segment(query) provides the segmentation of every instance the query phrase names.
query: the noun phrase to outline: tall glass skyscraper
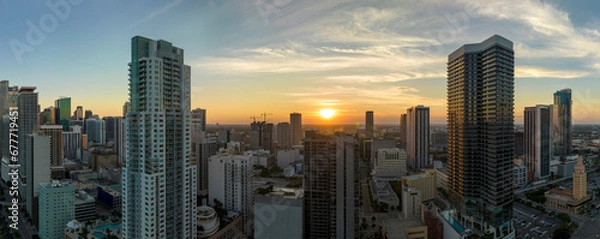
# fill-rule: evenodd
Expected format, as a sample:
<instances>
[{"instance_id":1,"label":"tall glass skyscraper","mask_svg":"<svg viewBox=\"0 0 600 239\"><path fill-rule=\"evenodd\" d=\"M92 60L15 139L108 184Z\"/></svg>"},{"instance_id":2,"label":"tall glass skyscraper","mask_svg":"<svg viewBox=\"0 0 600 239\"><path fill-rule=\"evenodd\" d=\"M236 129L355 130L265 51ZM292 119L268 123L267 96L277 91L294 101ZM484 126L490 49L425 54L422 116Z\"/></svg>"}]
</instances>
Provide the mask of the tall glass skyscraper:
<instances>
[{"instance_id":1,"label":"tall glass skyscraper","mask_svg":"<svg viewBox=\"0 0 600 239\"><path fill-rule=\"evenodd\" d=\"M163 40L156 41L140 36L132 37L132 56L130 64L129 97L131 108L126 117L127 145L126 164L122 174L123 226L123 238L197 238L196 192L197 176L196 167L190 162L190 128L191 122L190 111L190 67L184 64L184 51Z\"/></svg>"},{"instance_id":2,"label":"tall glass skyscraper","mask_svg":"<svg viewBox=\"0 0 600 239\"><path fill-rule=\"evenodd\" d=\"M492 233L495 238L514 237L514 228L511 224L513 196L512 173L514 150L514 59L513 43L502 36L494 35L481 43L464 45L449 55L447 69L447 95L448 153L449 160L448 175L448 185L450 192L450 199L458 211L457 216L459 221L467 222L483 234Z\"/></svg>"},{"instance_id":3,"label":"tall glass skyscraper","mask_svg":"<svg viewBox=\"0 0 600 239\"><path fill-rule=\"evenodd\" d=\"M59 108L59 122L63 127L63 131L65 132L69 131L69 124L71 117L71 98L69 97L64 97L57 99L55 102L55 108Z\"/></svg>"},{"instance_id":4,"label":"tall glass skyscraper","mask_svg":"<svg viewBox=\"0 0 600 239\"><path fill-rule=\"evenodd\" d=\"M564 89L554 93L554 104L552 108L552 114L553 122L552 133L553 155L560 157L561 161L571 154L571 134L572 120L571 108L572 104L571 95L571 89Z\"/></svg>"}]
</instances>

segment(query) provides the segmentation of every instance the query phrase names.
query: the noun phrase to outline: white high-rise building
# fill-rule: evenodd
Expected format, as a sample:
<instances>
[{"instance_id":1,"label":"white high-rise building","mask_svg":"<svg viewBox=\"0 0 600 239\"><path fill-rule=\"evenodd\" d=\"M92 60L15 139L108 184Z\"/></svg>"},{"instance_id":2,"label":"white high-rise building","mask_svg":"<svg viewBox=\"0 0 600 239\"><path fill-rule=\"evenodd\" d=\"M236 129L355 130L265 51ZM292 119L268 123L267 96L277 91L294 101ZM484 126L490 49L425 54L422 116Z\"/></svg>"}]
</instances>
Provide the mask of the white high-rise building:
<instances>
[{"instance_id":1,"label":"white high-rise building","mask_svg":"<svg viewBox=\"0 0 600 239\"><path fill-rule=\"evenodd\" d=\"M64 156L66 159L75 160L82 159L82 144L83 146L82 137L82 127L78 125L70 126L70 132L64 132Z\"/></svg>"},{"instance_id":2,"label":"white high-rise building","mask_svg":"<svg viewBox=\"0 0 600 239\"><path fill-rule=\"evenodd\" d=\"M190 108L190 67L184 64L184 51L163 40L156 41L138 36L132 38L132 56L130 66L129 92L131 108L126 117L127 145L126 164L122 172L122 212L123 218L122 238L197 238L197 207L196 203L197 177L196 166L190 162L190 127L191 123Z\"/></svg>"},{"instance_id":3,"label":"white high-rise building","mask_svg":"<svg viewBox=\"0 0 600 239\"><path fill-rule=\"evenodd\" d=\"M223 154L213 156L209 158L208 166L209 168L208 173L209 177L208 188L208 193L209 201L213 206L215 199L222 203L224 209L242 214L243 233L246 238L254 235L254 214L253 212L254 204L252 182L252 166L251 155L235 155Z\"/></svg>"}]
</instances>

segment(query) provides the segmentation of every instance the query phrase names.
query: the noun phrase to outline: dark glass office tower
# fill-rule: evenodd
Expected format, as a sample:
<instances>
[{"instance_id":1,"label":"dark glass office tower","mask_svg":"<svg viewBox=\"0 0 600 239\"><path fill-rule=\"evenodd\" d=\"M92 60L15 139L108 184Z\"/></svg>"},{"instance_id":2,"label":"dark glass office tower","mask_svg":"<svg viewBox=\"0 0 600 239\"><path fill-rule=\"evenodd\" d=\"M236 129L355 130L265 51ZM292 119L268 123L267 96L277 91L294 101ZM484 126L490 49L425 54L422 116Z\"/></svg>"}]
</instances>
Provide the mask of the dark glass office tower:
<instances>
[{"instance_id":1,"label":"dark glass office tower","mask_svg":"<svg viewBox=\"0 0 600 239\"><path fill-rule=\"evenodd\" d=\"M450 198L463 219L470 218L475 228L485 233L494 233L497 239L513 232L511 224L513 196L512 173L514 150L514 58L513 43L502 36L495 35L480 43L464 45L449 55L447 69L447 94L448 154L449 159L448 176L448 186L450 190Z\"/></svg>"}]
</instances>

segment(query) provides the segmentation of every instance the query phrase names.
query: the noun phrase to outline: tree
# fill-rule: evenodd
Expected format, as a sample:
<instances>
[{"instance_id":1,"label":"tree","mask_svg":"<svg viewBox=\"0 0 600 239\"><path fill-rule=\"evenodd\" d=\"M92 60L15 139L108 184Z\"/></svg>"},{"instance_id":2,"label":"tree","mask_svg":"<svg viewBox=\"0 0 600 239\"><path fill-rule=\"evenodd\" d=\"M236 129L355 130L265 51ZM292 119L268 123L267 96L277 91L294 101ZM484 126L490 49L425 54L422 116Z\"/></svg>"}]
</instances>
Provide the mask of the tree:
<instances>
[{"instance_id":1,"label":"tree","mask_svg":"<svg viewBox=\"0 0 600 239\"><path fill-rule=\"evenodd\" d=\"M567 228L562 227L558 227L554 232L552 236L553 239L569 239L571 235L570 234Z\"/></svg>"}]
</instances>

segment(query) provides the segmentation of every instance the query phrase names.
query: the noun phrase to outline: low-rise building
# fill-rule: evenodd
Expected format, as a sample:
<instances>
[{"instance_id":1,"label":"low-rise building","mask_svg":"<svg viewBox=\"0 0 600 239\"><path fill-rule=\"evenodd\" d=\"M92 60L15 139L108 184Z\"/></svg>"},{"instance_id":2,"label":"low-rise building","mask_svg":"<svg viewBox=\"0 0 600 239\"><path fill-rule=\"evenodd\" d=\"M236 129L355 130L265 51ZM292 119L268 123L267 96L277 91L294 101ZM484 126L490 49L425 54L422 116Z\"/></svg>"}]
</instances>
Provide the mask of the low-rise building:
<instances>
[{"instance_id":1,"label":"low-rise building","mask_svg":"<svg viewBox=\"0 0 600 239\"><path fill-rule=\"evenodd\" d=\"M82 190L76 190L75 193L75 218L77 221L84 222L95 219L96 215L96 211L95 198L89 195L86 191Z\"/></svg>"},{"instance_id":2,"label":"low-rise building","mask_svg":"<svg viewBox=\"0 0 600 239\"><path fill-rule=\"evenodd\" d=\"M373 163L374 168L373 172L375 177L382 178L398 178L407 174L407 156L406 152L402 149L394 148L388 148L386 149L378 149Z\"/></svg>"},{"instance_id":3,"label":"low-rise building","mask_svg":"<svg viewBox=\"0 0 600 239\"><path fill-rule=\"evenodd\" d=\"M428 172L402 177L402 186L405 187L405 185L409 187L415 188L421 192L421 200L424 201L435 199L437 195L436 175L435 171L428 171Z\"/></svg>"},{"instance_id":4,"label":"low-rise building","mask_svg":"<svg viewBox=\"0 0 600 239\"><path fill-rule=\"evenodd\" d=\"M211 207L205 205L198 207L198 215L197 217L199 230L198 231L198 238L203 238L208 237L214 235L218 231L220 224L220 220L217 215L215 210Z\"/></svg>"}]
</instances>

